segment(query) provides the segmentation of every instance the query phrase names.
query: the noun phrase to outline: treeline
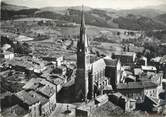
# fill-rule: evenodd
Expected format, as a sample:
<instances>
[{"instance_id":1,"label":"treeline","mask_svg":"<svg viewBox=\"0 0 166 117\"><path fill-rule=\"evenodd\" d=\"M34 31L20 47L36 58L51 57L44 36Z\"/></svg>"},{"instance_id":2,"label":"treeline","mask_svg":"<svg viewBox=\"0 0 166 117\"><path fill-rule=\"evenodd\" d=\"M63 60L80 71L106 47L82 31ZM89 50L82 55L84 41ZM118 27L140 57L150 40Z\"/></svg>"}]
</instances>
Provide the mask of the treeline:
<instances>
[{"instance_id":1,"label":"treeline","mask_svg":"<svg viewBox=\"0 0 166 117\"><path fill-rule=\"evenodd\" d=\"M161 30L157 31L150 31L146 32L146 35L150 37L154 37L161 41L161 42L166 43L166 30Z\"/></svg>"},{"instance_id":2,"label":"treeline","mask_svg":"<svg viewBox=\"0 0 166 117\"><path fill-rule=\"evenodd\" d=\"M1 47L5 44L10 44L11 45L11 49L10 47L9 51L20 54L28 54L32 52L32 51L29 45L26 43L25 42L21 43L17 41L16 43L13 43L13 40L8 38L4 36L1 36Z\"/></svg>"},{"instance_id":3,"label":"treeline","mask_svg":"<svg viewBox=\"0 0 166 117\"><path fill-rule=\"evenodd\" d=\"M142 17L138 17L134 15L129 14L127 17L120 17L113 20L115 23L119 24L119 28L127 29L132 30L143 30L147 31L151 30L149 31L156 29L166 29L166 27L162 24L155 21L150 18L141 16Z\"/></svg>"},{"instance_id":4,"label":"treeline","mask_svg":"<svg viewBox=\"0 0 166 117\"><path fill-rule=\"evenodd\" d=\"M39 9L27 9L16 11L11 10L13 11L9 10L4 9L6 10L1 9L1 20L10 20L20 18L33 17L33 14Z\"/></svg>"},{"instance_id":5,"label":"treeline","mask_svg":"<svg viewBox=\"0 0 166 117\"><path fill-rule=\"evenodd\" d=\"M145 49L143 55L144 53L144 57L145 55L148 59L149 60L154 57L161 56L162 56L166 55L166 46L158 45L157 43L153 42L146 42L145 44L144 42L144 47Z\"/></svg>"}]
</instances>

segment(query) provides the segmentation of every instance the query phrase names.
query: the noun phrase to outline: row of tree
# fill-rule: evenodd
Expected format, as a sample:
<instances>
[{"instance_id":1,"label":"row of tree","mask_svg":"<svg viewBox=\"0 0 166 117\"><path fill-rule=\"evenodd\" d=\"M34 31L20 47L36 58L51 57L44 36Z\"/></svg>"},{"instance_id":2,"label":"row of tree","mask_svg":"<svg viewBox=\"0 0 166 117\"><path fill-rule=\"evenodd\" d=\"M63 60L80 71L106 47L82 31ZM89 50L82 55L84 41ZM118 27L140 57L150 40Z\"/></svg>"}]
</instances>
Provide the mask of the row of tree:
<instances>
[{"instance_id":1,"label":"row of tree","mask_svg":"<svg viewBox=\"0 0 166 117\"><path fill-rule=\"evenodd\" d=\"M21 43L17 41L17 43L13 43L13 40L3 36L1 36L1 47L5 44L10 44L11 46L11 48L9 48L9 51L20 54L28 54L32 52L31 48L30 47L27 43L23 42L25 43Z\"/></svg>"}]
</instances>

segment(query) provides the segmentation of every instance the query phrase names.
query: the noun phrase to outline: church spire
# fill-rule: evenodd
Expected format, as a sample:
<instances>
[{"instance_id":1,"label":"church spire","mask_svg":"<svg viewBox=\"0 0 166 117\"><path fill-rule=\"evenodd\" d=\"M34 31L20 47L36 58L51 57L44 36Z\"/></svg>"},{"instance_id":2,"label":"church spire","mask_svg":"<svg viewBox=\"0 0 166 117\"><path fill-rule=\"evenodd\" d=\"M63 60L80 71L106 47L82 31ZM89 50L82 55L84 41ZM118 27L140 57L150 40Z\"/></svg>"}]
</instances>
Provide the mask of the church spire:
<instances>
[{"instance_id":1,"label":"church spire","mask_svg":"<svg viewBox=\"0 0 166 117\"><path fill-rule=\"evenodd\" d=\"M84 15L83 5L82 7L81 17L80 32L80 39L78 40L77 47L77 67L75 83L75 88L76 98L79 100L86 101L87 99L88 94L89 90L89 70L90 60L88 44L88 39L86 35L86 31Z\"/></svg>"},{"instance_id":2,"label":"church spire","mask_svg":"<svg viewBox=\"0 0 166 117\"><path fill-rule=\"evenodd\" d=\"M86 36L86 29L84 15L84 8L82 4L81 20L80 33L80 44L81 42L84 47L83 47L87 52L88 44L88 40Z\"/></svg>"},{"instance_id":3,"label":"church spire","mask_svg":"<svg viewBox=\"0 0 166 117\"><path fill-rule=\"evenodd\" d=\"M82 33L85 33L85 28L86 30L85 25L84 12L84 6L82 4L82 8L81 19L81 25L80 30L81 28Z\"/></svg>"}]
</instances>

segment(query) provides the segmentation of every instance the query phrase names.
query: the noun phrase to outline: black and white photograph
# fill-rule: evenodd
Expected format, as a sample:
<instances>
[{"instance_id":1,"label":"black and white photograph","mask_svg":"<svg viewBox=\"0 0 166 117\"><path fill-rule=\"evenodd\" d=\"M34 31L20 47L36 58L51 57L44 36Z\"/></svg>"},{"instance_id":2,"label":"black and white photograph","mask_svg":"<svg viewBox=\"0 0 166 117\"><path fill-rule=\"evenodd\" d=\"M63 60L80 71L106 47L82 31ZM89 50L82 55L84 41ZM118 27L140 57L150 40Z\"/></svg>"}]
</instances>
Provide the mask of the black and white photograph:
<instances>
[{"instance_id":1,"label":"black and white photograph","mask_svg":"<svg viewBox=\"0 0 166 117\"><path fill-rule=\"evenodd\" d=\"M166 117L166 0L0 0L1 4L0 7L1 11L0 16L0 70L0 117Z\"/></svg>"}]
</instances>

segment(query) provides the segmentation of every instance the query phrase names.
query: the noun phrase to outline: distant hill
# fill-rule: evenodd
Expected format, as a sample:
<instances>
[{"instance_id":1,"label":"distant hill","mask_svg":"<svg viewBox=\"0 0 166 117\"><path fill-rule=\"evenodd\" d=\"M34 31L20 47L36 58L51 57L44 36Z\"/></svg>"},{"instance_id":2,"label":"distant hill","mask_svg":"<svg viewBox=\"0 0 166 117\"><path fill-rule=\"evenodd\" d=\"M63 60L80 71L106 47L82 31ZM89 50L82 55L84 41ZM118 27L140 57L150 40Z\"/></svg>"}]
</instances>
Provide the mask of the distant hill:
<instances>
[{"instance_id":1,"label":"distant hill","mask_svg":"<svg viewBox=\"0 0 166 117\"><path fill-rule=\"evenodd\" d=\"M20 6L16 5L8 4L4 2L1 2L1 10L11 10L16 11L24 9L30 9L28 7L24 6Z\"/></svg>"},{"instance_id":2,"label":"distant hill","mask_svg":"<svg viewBox=\"0 0 166 117\"><path fill-rule=\"evenodd\" d=\"M147 17L137 16L129 14L130 15L128 15L125 17L120 17L116 19L114 19L114 22L118 24L119 24L120 29L121 28L124 28L134 30L140 30L140 29L148 31L147 30L163 29L166 29L166 25L162 25L164 24L157 21L155 21L152 19Z\"/></svg>"},{"instance_id":3,"label":"distant hill","mask_svg":"<svg viewBox=\"0 0 166 117\"><path fill-rule=\"evenodd\" d=\"M134 13L130 12L132 14L128 14L129 12L124 15L124 14L114 11L109 11L101 9L90 9L85 11L85 19L87 24L92 25L104 27L119 28L129 29L138 30L146 30L161 29L166 28L166 25L163 25L163 23L158 22L152 18L148 17L146 17L147 14L145 12L144 15L146 16L140 15L134 15L138 13ZM72 22L80 23L80 13L81 13L80 9L66 8L68 9L61 9L55 10L55 8L52 8L52 11L49 7L49 10L44 10L42 9L35 13L35 16L38 17L48 18L55 19L64 20ZM159 12L158 14L156 10L156 14L153 12L151 12L151 17L158 16ZM148 9L147 11L150 13L150 12ZM141 10L140 13L141 14Z\"/></svg>"},{"instance_id":4,"label":"distant hill","mask_svg":"<svg viewBox=\"0 0 166 117\"><path fill-rule=\"evenodd\" d=\"M166 13L166 4L161 4L163 5L149 6L141 8L131 9L124 10L126 9L122 10L118 10L110 9L108 8L103 10L109 11L111 11L115 12L120 16L127 16L129 14L138 15L146 17L150 17L150 18L158 16L158 15Z\"/></svg>"},{"instance_id":5,"label":"distant hill","mask_svg":"<svg viewBox=\"0 0 166 117\"><path fill-rule=\"evenodd\" d=\"M24 9L16 11L12 10L1 9L1 20L9 20L13 19L22 18L33 17L35 12L39 9Z\"/></svg>"},{"instance_id":6,"label":"distant hill","mask_svg":"<svg viewBox=\"0 0 166 117\"><path fill-rule=\"evenodd\" d=\"M111 14L103 10L95 9L91 9L91 10L89 9L84 12L86 23L86 24L98 26L104 27L108 27L117 28L118 26L119 25L112 22L113 18L112 18ZM81 16L80 18L81 13L80 9L76 9L75 6L73 10L73 7L71 7L64 10L59 10L55 11L55 8L53 12L49 9L48 11L43 11L43 9L36 12L35 15L37 17L50 18L55 19L64 20L72 22L80 23L80 20Z\"/></svg>"},{"instance_id":7,"label":"distant hill","mask_svg":"<svg viewBox=\"0 0 166 117\"><path fill-rule=\"evenodd\" d=\"M34 14L38 9L34 9L24 6L20 6L16 5L8 4L4 2L1 2L1 20L5 20L19 18L32 17Z\"/></svg>"},{"instance_id":8,"label":"distant hill","mask_svg":"<svg viewBox=\"0 0 166 117\"><path fill-rule=\"evenodd\" d=\"M126 15L130 14L141 16L148 17L150 18L155 17L163 13L164 12L154 9L133 9L131 10L121 10L117 11L117 14L121 16L128 16Z\"/></svg>"},{"instance_id":9,"label":"distant hill","mask_svg":"<svg viewBox=\"0 0 166 117\"><path fill-rule=\"evenodd\" d=\"M145 9L125 10L121 10L119 11L111 9L96 9L88 7L85 7L84 10L86 24L91 25L103 27L116 28L120 28L138 30L145 30L162 29L166 29L164 18L159 18L161 14L161 12L156 10ZM35 17L54 19L58 20L65 21L80 23L81 6L69 7L48 7L37 9L33 9L25 7L7 4L2 2L1 7L2 7L1 14L1 19L3 20L20 18Z\"/></svg>"}]
</instances>

